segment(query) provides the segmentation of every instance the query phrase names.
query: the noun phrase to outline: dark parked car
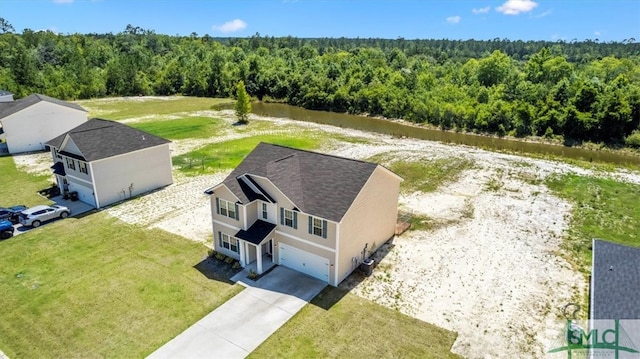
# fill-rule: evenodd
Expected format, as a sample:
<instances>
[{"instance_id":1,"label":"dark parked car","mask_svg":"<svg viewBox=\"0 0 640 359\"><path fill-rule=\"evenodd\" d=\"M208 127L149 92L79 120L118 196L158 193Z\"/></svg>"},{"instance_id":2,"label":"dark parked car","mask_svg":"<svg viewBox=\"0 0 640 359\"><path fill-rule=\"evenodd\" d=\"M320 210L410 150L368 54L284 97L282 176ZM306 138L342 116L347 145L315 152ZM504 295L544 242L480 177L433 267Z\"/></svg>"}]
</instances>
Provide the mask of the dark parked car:
<instances>
[{"instance_id":1,"label":"dark parked car","mask_svg":"<svg viewBox=\"0 0 640 359\"><path fill-rule=\"evenodd\" d=\"M13 224L10 221L6 220L0 220L0 239L7 239L13 236L14 230Z\"/></svg>"},{"instance_id":2,"label":"dark parked car","mask_svg":"<svg viewBox=\"0 0 640 359\"><path fill-rule=\"evenodd\" d=\"M13 224L17 224L19 222L19 218L20 212L26 209L27 209L27 207L23 205L15 205L17 206L7 207L9 208L0 207L0 220L7 220L13 223Z\"/></svg>"}]
</instances>

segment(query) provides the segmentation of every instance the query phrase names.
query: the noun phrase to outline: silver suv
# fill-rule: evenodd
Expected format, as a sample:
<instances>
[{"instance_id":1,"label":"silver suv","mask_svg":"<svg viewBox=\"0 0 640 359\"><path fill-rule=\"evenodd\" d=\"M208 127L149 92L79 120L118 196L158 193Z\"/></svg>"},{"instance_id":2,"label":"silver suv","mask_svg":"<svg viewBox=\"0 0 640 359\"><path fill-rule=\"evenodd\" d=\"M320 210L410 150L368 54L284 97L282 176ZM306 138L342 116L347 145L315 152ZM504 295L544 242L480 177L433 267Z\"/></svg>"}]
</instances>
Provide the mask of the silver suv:
<instances>
[{"instance_id":1,"label":"silver suv","mask_svg":"<svg viewBox=\"0 0 640 359\"><path fill-rule=\"evenodd\" d=\"M22 225L26 226L39 227L43 222L57 218L65 218L69 216L70 210L66 207L58 205L46 206L48 205L38 205L24 210L20 213L19 220Z\"/></svg>"}]
</instances>

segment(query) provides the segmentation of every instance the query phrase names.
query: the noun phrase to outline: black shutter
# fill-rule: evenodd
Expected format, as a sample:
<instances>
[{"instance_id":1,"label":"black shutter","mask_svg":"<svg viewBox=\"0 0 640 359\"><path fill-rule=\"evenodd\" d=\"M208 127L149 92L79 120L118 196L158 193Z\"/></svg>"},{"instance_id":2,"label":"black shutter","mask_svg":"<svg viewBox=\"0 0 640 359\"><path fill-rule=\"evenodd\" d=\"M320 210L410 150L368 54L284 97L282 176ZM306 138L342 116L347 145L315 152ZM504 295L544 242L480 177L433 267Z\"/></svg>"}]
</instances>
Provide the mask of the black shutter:
<instances>
[{"instance_id":1,"label":"black shutter","mask_svg":"<svg viewBox=\"0 0 640 359\"><path fill-rule=\"evenodd\" d=\"M219 198L216 197L216 212L219 216L220 212L220 205Z\"/></svg>"}]
</instances>

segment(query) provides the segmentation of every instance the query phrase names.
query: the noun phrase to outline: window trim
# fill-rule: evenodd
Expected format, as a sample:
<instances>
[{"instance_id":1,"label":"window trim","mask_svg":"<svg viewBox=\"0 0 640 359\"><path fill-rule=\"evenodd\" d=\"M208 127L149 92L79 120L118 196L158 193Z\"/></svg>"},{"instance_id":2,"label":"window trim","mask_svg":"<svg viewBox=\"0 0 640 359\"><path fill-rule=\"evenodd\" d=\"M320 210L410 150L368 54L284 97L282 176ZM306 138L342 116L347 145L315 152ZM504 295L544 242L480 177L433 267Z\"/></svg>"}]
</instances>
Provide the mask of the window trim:
<instances>
[{"instance_id":1,"label":"window trim","mask_svg":"<svg viewBox=\"0 0 640 359\"><path fill-rule=\"evenodd\" d=\"M232 219L239 220L239 211L238 204L220 198L216 198L216 214L227 217Z\"/></svg>"},{"instance_id":2,"label":"window trim","mask_svg":"<svg viewBox=\"0 0 640 359\"><path fill-rule=\"evenodd\" d=\"M313 235L324 238L327 238L327 220L317 217L309 216L308 219L308 232ZM318 223L315 221L319 221L319 225L315 225Z\"/></svg>"},{"instance_id":3,"label":"window trim","mask_svg":"<svg viewBox=\"0 0 640 359\"><path fill-rule=\"evenodd\" d=\"M238 239L234 237L220 231L218 231L218 242L220 249L225 249L232 252L237 253L239 254L240 250L238 249L240 248Z\"/></svg>"},{"instance_id":4,"label":"window trim","mask_svg":"<svg viewBox=\"0 0 640 359\"><path fill-rule=\"evenodd\" d=\"M83 173L88 174L88 170L87 163L82 161L78 161L79 166L78 167L80 172Z\"/></svg>"},{"instance_id":5,"label":"window trim","mask_svg":"<svg viewBox=\"0 0 640 359\"><path fill-rule=\"evenodd\" d=\"M71 169L72 170L76 170L75 161L75 160L69 157L67 157L66 160L67 168Z\"/></svg>"},{"instance_id":6,"label":"window trim","mask_svg":"<svg viewBox=\"0 0 640 359\"><path fill-rule=\"evenodd\" d=\"M287 227L295 229L297 229L297 211L287 209L283 207L280 207L280 224ZM291 219L288 219L291 221L289 225L287 222L288 218L286 218L288 213L291 213Z\"/></svg>"}]
</instances>

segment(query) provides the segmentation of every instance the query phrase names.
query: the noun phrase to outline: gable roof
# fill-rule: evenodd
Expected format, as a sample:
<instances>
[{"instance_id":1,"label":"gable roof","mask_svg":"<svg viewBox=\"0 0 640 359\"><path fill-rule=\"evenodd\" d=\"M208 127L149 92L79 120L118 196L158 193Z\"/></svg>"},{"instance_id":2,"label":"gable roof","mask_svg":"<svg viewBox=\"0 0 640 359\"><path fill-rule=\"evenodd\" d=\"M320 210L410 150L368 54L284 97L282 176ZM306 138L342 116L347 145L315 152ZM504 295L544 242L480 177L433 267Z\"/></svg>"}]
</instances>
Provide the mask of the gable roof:
<instances>
[{"instance_id":1,"label":"gable roof","mask_svg":"<svg viewBox=\"0 0 640 359\"><path fill-rule=\"evenodd\" d=\"M272 144L260 143L238 166L223 182L243 204L250 202L257 197L249 186L244 186L241 175L266 177L285 195L289 198L300 211L336 222L340 221L378 165L377 164L291 148Z\"/></svg>"},{"instance_id":2,"label":"gable roof","mask_svg":"<svg viewBox=\"0 0 640 359\"><path fill-rule=\"evenodd\" d=\"M67 135L78 148L82 154L82 160L89 161L93 161L160 145L170 143L170 141L160 137L153 135L118 122L101 119L92 119L47 142L46 145L60 149Z\"/></svg>"},{"instance_id":3,"label":"gable roof","mask_svg":"<svg viewBox=\"0 0 640 359\"><path fill-rule=\"evenodd\" d=\"M638 293L640 293L640 248L631 247L594 238L592 247L593 253L592 274L590 291L591 319L640 319L640 305L638 305Z\"/></svg>"},{"instance_id":4,"label":"gable roof","mask_svg":"<svg viewBox=\"0 0 640 359\"><path fill-rule=\"evenodd\" d=\"M43 95L39 94L33 94L24 98L10 102L0 103L0 119L6 117L10 115L33 105L39 102L44 101L56 104L62 106L82 111L87 112L84 108L76 104L63 101L58 99Z\"/></svg>"}]
</instances>

